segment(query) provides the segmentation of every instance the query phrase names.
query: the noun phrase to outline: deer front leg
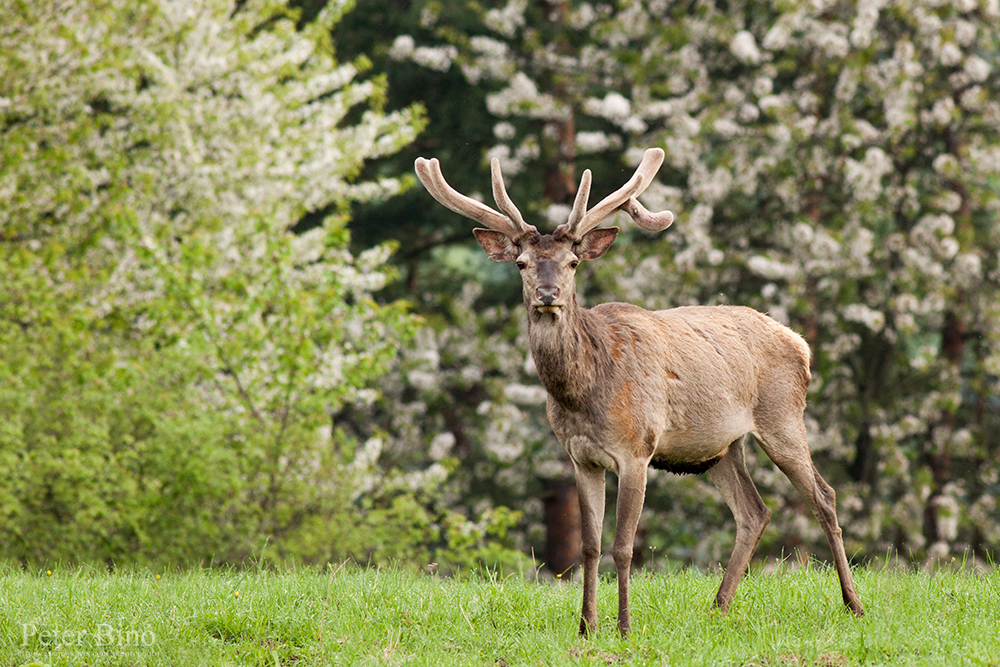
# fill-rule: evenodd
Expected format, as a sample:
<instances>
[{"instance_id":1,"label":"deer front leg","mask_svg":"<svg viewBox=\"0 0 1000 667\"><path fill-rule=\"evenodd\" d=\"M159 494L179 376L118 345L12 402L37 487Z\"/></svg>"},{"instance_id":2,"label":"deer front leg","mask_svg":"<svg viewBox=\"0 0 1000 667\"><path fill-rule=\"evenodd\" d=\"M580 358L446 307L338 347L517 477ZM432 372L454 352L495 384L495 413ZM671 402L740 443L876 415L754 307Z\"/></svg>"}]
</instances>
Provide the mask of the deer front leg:
<instances>
[{"instance_id":1,"label":"deer front leg","mask_svg":"<svg viewBox=\"0 0 1000 667\"><path fill-rule=\"evenodd\" d=\"M642 460L626 463L619 471L619 486L616 513L617 517L615 541L613 547L613 556L617 571L619 596L618 615L618 629L623 637L627 635L630 629L629 592L629 582L635 535L643 506L647 480L646 475L646 461Z\"/></svg>"},{"instance_id":2,"label":"deer front leg","mask_svg":"<svg viewBox=\"0 0 1000 667\"><path fill-rule=\"evenodd\" d=\"M590 468L575 463L575 474L581 511L581 524L584 587L580 628L580 635L587 635L596 631L598 626L596 595L598 579L598 568L601 555L601 542L605 505L605 470L601 468Z\"/></svg>"}]
</instances>

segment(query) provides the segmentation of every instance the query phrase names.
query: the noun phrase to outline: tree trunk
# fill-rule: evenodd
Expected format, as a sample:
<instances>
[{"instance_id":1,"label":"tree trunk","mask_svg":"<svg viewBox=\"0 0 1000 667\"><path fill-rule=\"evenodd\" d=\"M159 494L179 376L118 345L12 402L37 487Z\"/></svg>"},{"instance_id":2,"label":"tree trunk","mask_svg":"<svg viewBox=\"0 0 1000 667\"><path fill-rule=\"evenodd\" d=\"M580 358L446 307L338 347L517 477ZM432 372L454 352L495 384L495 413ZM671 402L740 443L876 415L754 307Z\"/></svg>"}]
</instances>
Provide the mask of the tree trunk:
<instances>
[{"instance_id":1,"label":"tree trunk","mask_svg":"<svg viewBox=\"0 0 1000 667\"><path fill-rule=\"evenodd\" d=\"M568 574L582 563L582 546L581 517L577 487L572 476L547 481L544 502L546 533L546 562L549 569L558 576ZM549 158L551 166L546 175L544 193L545 198L554 203L571 204L576 194L576 126L572 110L568 117L557 125L556 155ZM569 109L573 109L573 96L567 87L564 77L557 77L554 86L554 94L564 101ZM557 5L559 23L564 27L568 25L570 10L569 0L560 0ZM563 54L573 53L572 47L564 35L557 43L556 50Z\"/></svg>"},{"instance_id":2,"label":"tree trunk","mask_svg":"<svg viewBox=\"0 0 1000 667\"><path fill-rule=\"evenodd\" d=\"M939 528L939 509L936 501L942 494L945 486L952 477L952 457L950 452L946 449L940 452L928 452L924 459L931 472L933 482L931 491L924 506L923 531L926 544L930 546L942 539ZM941 354L947 362L956 367L961 364L967 337L964 324L954 310L946 311L942 334ZM954 427L955 415L952 411L943 415L941 422L950 432Z\"/></svg>"},{"instance_id":3,"label":"tree trunk","mask_svg":"<svg viewBox=\"0 0 1000 667\"><path fill-rule=\"evenodd\" d=\"M871 493L877 467L877 463L869 426L868 422L863 422L860 426L858 435L855 442L855 457L848 470L851 477L854 481L859 482L868 488Z\"/></svg>"},{"instance_id":4,"label":"tree trunk","mask_svg":"<svg viewBox=\"0 0 1000 667\"><path fill-rule=\"evenodd\" d=\"M549 480L546 485L547 489L544 502L544 508L546 531L546 542L545 557L548 568L556 575L563 575L582 563L581 544L581 519L578 494L575 483L571 478Z\"/></svg>"}]
</instances>

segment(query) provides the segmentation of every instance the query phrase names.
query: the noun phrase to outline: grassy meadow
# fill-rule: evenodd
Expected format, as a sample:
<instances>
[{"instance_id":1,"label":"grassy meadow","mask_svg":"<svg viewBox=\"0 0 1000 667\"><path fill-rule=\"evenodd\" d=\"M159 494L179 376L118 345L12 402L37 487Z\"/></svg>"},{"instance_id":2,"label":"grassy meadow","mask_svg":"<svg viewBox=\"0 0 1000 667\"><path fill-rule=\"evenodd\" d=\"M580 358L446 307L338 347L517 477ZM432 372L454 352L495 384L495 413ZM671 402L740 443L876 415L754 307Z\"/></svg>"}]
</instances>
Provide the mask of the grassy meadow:
<instances>
[{"instance_id":1,"label":"grassy meadow","mask_svg":"<svg viewBox=\"0 0 1000 667\"><path fill-rule=\"evenodd\" d=\"M633 634L622 640L614 629L616 586L613 578L603 578L599 592L602 631L588 640L577 635L581 586L567 581L537 582L531 577L482 575L464 581L383 569L273 570L104 573L94 569L69 569L26 574L14 569L0 570L0 662L1 666L86 665L104 666L327 665L661 665L1000 665L1000 573L940 572L931 574L869 568L855 572L867 615L857 620L842 607L835 572L815 566L753 573L745 578L727 616L709 610L720 577L695 571L633 575Z\"/></svg>"}]
</instances>

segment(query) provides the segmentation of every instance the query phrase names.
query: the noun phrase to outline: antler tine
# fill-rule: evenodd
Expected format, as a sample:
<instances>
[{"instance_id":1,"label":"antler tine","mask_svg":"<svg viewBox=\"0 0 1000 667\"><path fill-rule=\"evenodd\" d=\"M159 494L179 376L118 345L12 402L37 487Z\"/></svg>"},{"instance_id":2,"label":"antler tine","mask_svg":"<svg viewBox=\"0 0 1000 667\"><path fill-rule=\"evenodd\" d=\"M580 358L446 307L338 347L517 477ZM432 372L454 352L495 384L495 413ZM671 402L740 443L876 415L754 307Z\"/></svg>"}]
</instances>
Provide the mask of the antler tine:
<instances>
[{"instance_id":1,"label":"antler tine","mask_svg":"<svg viewBox=\"0 0 1000 667\"><path fill-rule=\"evenodd\" d=\"M633 195L629 200L626 206L622 207L632 218L637 225L646 230L652 232L657 232L662 231L669 227L674 221L674 215L670 210L666 210L656 213L649 212Z\"/></svg>"},{"instance_id":2,"label":"antler tine","mask_svg":"<svg viewBox=\"0 0 1000 667\"><path fill-rule=\"evenodd\" d=\"M661 148L651 148L646 150L642 160L636 171L628 182L618 190L606 197L581 218L576 216L576 205L570 220L567 224L567 231L573 238L580 238L617 210L625 210L639 226L650 231L661 231L673 222L673 214L668 211L653 214L645 209L636 199L649 185L664 160L665 154Z\"/></svg>"},{"instance_id":3,"label":"antler tine","mask_svg":"<svg viewBox=\"0 0 1000 667\"><path fill-rule=\"evenodd\" d=\"M500 210L518 230L518 235L528 232L538 231L535 227L526 223L521 214L507 194L502 177L500 163L497 157L491 159L491 175L494 198Z\"/></svg>"},{"instance_id":4,"label":"antler tine","mask_svg":"<svg viewBox=\"0 0 1000 667\"><path fill-rule=\"evenodd\" d=\"M418 157L415 162L415 171L422 184L437 201L449 209L471 219L484 226L514 238L520 235L523 230L519 230L516 224L506 216L479 202L458 192L447 183L442 174L439 161L435 158L429 159Z\"/></svg>"},{"instance_id":5,"label":"antler tine","mask_svg":"<svg viewBox=\"0 0 1000 667\"><path fill-rule=\"evenodd\" d=\"M572 232L585 216L588 203L592 180L592 172L587 168L582 175L581 182L577 192L572 210L567 223L568 229Z\"/></svg>"}]
</instances>

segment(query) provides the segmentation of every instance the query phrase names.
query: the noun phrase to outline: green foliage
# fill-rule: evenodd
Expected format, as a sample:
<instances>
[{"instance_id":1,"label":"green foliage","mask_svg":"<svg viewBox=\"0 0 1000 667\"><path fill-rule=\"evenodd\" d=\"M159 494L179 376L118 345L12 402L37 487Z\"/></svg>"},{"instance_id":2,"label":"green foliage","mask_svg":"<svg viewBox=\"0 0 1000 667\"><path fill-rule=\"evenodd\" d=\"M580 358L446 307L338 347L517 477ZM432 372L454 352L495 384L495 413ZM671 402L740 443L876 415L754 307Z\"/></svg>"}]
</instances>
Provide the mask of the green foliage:
<instances>
[{"instance_id":1,"label":"green foliage","mask_svg":"<svg viewBox=\"0 0 1000 667\"><path fill-rule=\"evenodd\" d=\"M359 180L360 165L410 142L422 123L416 108L382 113L383 85L354 81L356 67L334 62L328 36L337 12L326 9L297 31L284 2L223 3L210 0L191 6L123 1L34 5L4 2L0 46L0 274L0 462L0 555L34 566L52 562L163 563L241 563L268 544L269 554L308 563L347 558L425 565L438 549L449 549L463 568L500 535L485 518L472 543L451 540L435 509L444 470L404 472L379 467L377 441L367 457L351 454L355 443L331 427L329 414L346 402L374 400L373 379L383 374L416 327L405 303L377 304L372 295L394 277L386 264L391 243L351 255L344 216L350 201L388 196L404 186L397 179ZM318 220L306 234L291 232L305 214Z\"/></svg>"},{"instance_id":2,"label":"green foliage","mask_svg":"<svg viewBox=\"0 0 1000 667\"><path fill-rule=\"evenodd\" d=\"M508 532L519 520L520 514L504 508L484 511L478 521L472 521L461 514L442 506L433 480L423 491L415 494L396 489L371 491L356 498L342 497L336 505L329 503L325 512L312 514L286 538L278 553L282 560L306 563L342 563L348 561L365 565L390 565L409 572L421 570L455 576L465 576L479 572L482 567L505 573L524 571L527 559L516 548ZM333 479L341 489L358 489L358 480Z\"/></svg>"}]
</instances>

